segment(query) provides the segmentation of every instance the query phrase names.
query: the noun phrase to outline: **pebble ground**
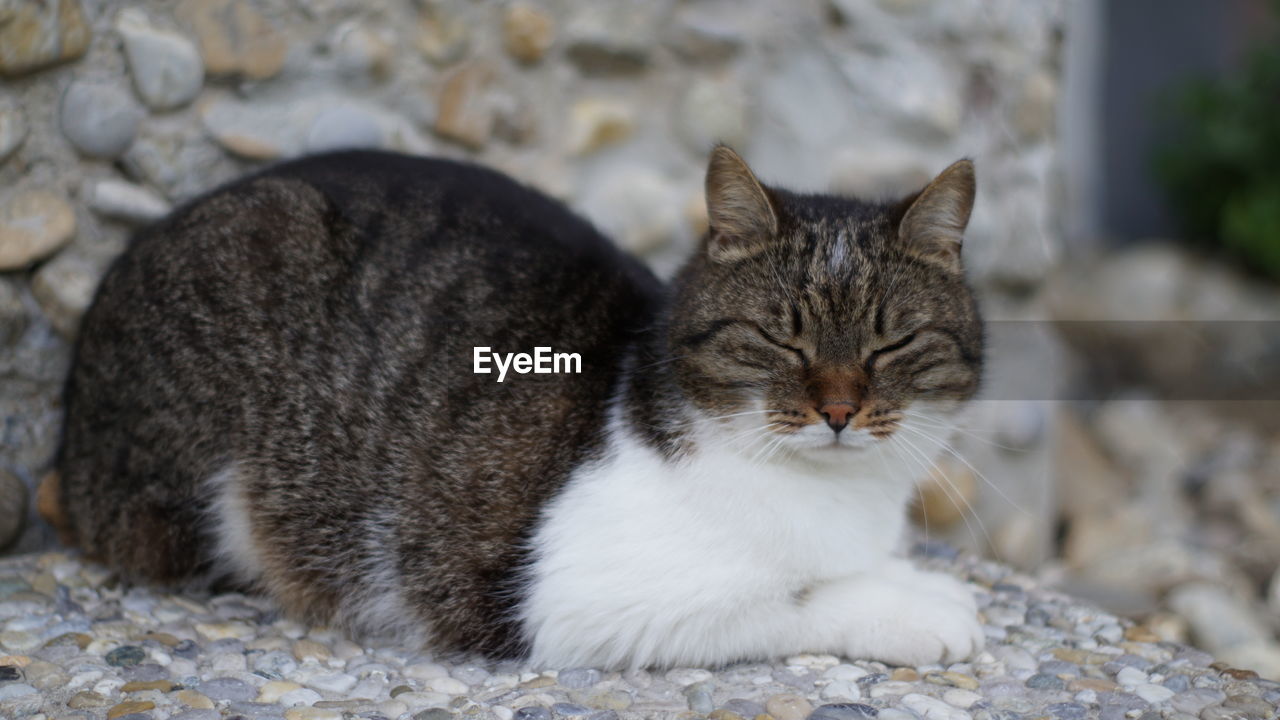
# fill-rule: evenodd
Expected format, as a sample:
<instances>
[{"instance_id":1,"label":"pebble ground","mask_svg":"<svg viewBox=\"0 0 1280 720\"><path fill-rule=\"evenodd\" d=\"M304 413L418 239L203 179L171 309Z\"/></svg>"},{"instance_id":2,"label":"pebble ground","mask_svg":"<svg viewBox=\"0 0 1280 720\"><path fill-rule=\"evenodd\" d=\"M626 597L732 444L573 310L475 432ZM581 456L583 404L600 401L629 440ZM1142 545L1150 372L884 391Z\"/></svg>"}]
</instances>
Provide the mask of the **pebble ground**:
<instances>
[{"instance_id":1,"label":"pebble ground","mask_svg":"<svg viewBox=\"0 0 1280 720\"><path fill-rule=\"evenodd\" d=\"M671 718L726 720L912 720L1010 720L1040 718L1059 720L1264 720L1277 717L1280 684L1216 662L1208 653L1160 640L1149 631L1048 590L1007 568L934 545L916 548L922 562L967 579L979 599L988 641L988 649L967 663L902 669L823 655L801 655L771 663L617 673L583 667L536 673L517 664L445 659L398 647L363 647L328 629L310 628L282 617L269 601L245 595L183 596L142 588L121 588L104 569L59 553L0 559L0 717L42 720L446 720L453 718L516 720Z\"/></svg>"}]
</instances>

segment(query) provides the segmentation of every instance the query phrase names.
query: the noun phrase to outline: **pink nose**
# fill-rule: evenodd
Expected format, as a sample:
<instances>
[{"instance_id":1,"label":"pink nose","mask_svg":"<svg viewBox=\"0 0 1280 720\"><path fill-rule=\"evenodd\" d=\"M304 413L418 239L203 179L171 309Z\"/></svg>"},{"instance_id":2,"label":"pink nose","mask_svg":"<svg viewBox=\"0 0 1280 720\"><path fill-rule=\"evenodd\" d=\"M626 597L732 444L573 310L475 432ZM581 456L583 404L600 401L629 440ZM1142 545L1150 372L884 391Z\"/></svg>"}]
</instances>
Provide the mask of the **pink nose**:
<instances>
[{"instance_id":1,"label":"pink nose","mask_svg":"<svg viewBox=\"0 0 1280 720\"><path fill-rule=\"evenodd\" d=\"M856 412L851 403L845 402L830 402L823 405L819 408L819 412L824 416L829 426L837 433L844 429L848 424L851 416Z\"/></svg>"}]
</instances>

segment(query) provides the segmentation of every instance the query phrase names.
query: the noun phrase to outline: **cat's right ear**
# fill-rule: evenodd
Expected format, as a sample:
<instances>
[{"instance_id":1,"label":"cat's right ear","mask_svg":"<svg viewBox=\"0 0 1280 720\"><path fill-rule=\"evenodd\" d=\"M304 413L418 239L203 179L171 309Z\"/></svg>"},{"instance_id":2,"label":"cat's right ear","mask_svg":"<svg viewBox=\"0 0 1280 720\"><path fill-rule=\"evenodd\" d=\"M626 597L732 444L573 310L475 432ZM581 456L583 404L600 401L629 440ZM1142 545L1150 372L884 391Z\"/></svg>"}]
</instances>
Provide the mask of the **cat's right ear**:
<instances>
[{"instance_id":1,"label":"cat's right ear","mask_svg":"<svg viewBox=\"0 0 1280 720\"><path fill-rule=\"evenodd\" d=\"M752 256L766 248L776 235L778 222L772 203L767 192L741 157L729 147L720 145L711 152L705 182L709 227L707 251L709 257L716 262L731 262Z\"/></svg>"}]
</instances>

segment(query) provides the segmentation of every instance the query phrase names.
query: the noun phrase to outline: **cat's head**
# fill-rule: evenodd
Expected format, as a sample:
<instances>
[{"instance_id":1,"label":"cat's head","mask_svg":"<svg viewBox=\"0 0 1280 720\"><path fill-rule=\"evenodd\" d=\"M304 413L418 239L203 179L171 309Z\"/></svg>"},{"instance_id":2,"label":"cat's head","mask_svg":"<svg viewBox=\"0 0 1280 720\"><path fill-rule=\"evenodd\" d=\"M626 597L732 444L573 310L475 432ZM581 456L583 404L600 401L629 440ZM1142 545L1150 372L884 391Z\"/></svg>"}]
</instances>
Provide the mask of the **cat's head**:
<instances>
[{"instance_id":1,"label":"cat's head","mask_svg":"<svg viewBox=\"0 0 1280 720\"><path fill-rule=\"evenodd\" d=\"M705 182L710 229L700 249L678 277L668 336L675 374L685 395L723 440L750 450L767 446L818 455L873 446L880 442L916 443L915 434L942 435L952 413L976 392L982 370L983 331L975 300L964 279L961 258L962 237L975 199L974 169L967 159L949 166L923 190L893 204L827 195L801 195L763 185L738 155L723 145L712 152Z\"/></svg>"}]
</instances>

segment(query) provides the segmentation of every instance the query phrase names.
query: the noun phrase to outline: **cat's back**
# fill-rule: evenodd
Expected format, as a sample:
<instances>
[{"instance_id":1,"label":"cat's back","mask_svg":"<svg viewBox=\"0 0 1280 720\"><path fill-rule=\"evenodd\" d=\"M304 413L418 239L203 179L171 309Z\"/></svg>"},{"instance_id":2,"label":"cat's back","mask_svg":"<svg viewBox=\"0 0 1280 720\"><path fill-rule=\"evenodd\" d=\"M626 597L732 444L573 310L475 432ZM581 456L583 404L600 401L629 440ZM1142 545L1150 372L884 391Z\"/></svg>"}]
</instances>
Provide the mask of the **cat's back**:
<instances>
[{"instance_id":1,"label":"cat's back","mask_svg":"<svg viewBox=\"0 0 1280 720\"><path fill-rule=\"evenodd\" d=\"M344 588L357 587L369 561L348 545L359 541L392 553L398 543L413 547L412 562L397 572L451 576L458 595L474 606L500 595L494 577L509 578L541 505L602 440L605 403L616 384L625 349L650 322L661 286L648 271L558 202L493 171L461 163L372 152L344 152L287 162L217 189L142 232L109 272L84 320L67 393L67 423L60 460L63 500L81 545L133 577L185 579L215 567L212 545L249 559L237 563L250 576L274 564L277 595L291 594L321 616L339 613ZM576 372L495 375L475 373L476 347L499 353L531 353L539 346L580 357ZM339 548L349 566L303 571L296 558L322 556ZM211 515L248 521L229 548ZM239 491L240 508L215 499L230 477ZM497 602L487 615L504 618L509 609Z\"/></svg>"}]
</instances>

